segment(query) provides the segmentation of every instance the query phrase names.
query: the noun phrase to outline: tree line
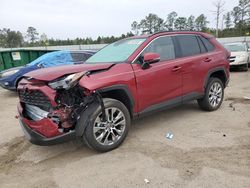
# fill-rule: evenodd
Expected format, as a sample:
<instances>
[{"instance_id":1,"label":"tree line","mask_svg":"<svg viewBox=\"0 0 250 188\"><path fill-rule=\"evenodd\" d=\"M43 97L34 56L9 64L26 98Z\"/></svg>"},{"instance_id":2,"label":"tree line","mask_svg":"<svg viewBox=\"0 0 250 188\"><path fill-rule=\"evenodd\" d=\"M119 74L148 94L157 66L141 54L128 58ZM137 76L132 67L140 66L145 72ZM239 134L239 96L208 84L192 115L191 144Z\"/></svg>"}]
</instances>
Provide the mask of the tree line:
<instances>
[{"instance_id":1,"label":"tree line","mask_svg":"<svg viewBox=\"0 0 250 188\"><path fill-rule=\"evenodd\" d=\"M134 36L132 32L127 32L127 33L117 37L113 36L109 37L103 37L99 36L97 39L93 39L90 37L85 38L67 39L66 40L56 39L50 38L50 40L44 32L40 36L38 32L35 27L28 27L28 28L25 34L23 34L19 31L15 31L6 28L0 29L0 47L5 48L25 47L46 46L50 46L69 45L100 44L106 44L111 43L118 40L129 37Z\"/></svg>"},{"instance_id":2,"label":"tree line","mask_svg":"<svg viewBox=\"0 0 250 188\"><path fill-rule=\"evenodd\" d=\"M236 6L230 11L223 14L224 12L223 8L226 1L218 0L213 3L215 10L211 12L215 14L216 28L209 28L208 26L209 22L204 14L202 14L196 17L192 15L186 17L178 16L178 13L174 11L168 14L165 19L161 18L156 14L151 13L143 19L139 21L134 21L131 25L131 29L135 35L144 34L148 34L158 32L164 30L170 31L175 30L183 30L200 31L210 33L218 37L224 37L241 36L250 35L250 0L239 0L238 6ZM218 26L221 21L221 28Z\"/></svg>"},{"instance_id":3,"label":"tree line","mask_svg":"<svg viewBox=\"0 0 250 188\"><path fill-rule=\"evenodd\" d=\"M218 0L213 3L215 11L211 11L215 14L216 28L212 28L208 27L209 22L207 19L206 15L202 14L196 17L193 14L188 17L179 16L177 12L174 11L167 14L165 19L160 17L156 14L151 13L149 14L139 21L134 21L131 25L131 31L121 35L117 37L113 36L104 37L100 36L96 39L92 39L91 37L71 39L62 40L58 39L48 38L45 33L39 34L35 27L28 27L26 33L23 34L19 31L15 31L8 28L0 29L0 47L5 48L23 47L42 46L72 45L89 44L98 44L111 43L124 38L136 35L153 33L165 30L169 31L176 30L189 30L206 32L214 35L217 37L224 37L243 36L250 35L250 0L239 0L238 5L234 7L231 11L227 12L224 11L223 8L226 2L222 0ZM219 23L221 23L221 27L219 27Z\"/></svg>"}]
</instances>

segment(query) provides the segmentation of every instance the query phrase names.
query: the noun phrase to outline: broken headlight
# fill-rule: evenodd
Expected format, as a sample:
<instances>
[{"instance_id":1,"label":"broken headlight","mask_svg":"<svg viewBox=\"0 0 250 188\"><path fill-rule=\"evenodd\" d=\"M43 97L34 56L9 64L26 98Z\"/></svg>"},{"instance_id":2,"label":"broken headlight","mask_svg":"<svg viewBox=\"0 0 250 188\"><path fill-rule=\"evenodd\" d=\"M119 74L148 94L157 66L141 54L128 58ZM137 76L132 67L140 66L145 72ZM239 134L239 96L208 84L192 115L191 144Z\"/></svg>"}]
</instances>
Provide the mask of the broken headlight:
<instances>
[{"instance_id":1,"label":"broken headlight","mask_svg":"<svg viewBox=\"0 0 250 188\"><path fill-rule=\"evenodd\" d=\"M65 89L67 90L75 86L79 80L83 75L84 77L85 72L79 72L81 73L77 73L69 75L68 75L64 77L53 81L48 84L52 89Z\"/></svg>"}]
</instances>

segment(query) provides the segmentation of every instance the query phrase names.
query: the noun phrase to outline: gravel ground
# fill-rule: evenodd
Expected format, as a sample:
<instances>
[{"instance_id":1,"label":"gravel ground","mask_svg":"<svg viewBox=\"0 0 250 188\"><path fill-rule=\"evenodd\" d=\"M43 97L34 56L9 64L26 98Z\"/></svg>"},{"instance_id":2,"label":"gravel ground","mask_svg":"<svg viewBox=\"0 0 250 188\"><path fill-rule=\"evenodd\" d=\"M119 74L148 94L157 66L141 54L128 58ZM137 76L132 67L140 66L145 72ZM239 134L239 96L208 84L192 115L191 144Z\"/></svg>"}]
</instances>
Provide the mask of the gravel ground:
<instances>
[{"instance_id":1,"label":"gravel ground","mask_svg":"<svg viewBox=\"0 0 250 188\"><path fill-rule=\"evenodd\" d=\"M195 102L188 103L182 106L169 110L135 121L126 140L122 146L115 150L107 153L101 154L90 150L76 141L54 146L44 147L32 145L25 139L17 120L15 119L17 98L15 93L0 89L0 162L0 187L6 188L11 187L66 187L125 187L204 187L250 187L250 100L243 99L250 96L250 71L248 72L232 72L229 86L225 92L225 100L221 108L217 111L208 113L200 110ZM171 141L164 136L169 132L174 133ZM143 179L149 180L147 184Z\"/></svg>"}]
</instances>

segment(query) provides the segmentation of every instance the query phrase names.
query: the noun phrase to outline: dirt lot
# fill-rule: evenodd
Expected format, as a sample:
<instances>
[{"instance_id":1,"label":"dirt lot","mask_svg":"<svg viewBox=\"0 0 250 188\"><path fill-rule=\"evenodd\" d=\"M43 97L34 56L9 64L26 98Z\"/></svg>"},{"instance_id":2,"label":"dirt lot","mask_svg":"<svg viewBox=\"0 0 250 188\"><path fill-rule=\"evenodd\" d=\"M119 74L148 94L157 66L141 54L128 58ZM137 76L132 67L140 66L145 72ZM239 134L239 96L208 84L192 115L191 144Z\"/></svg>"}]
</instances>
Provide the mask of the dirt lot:
<instances>
[{"instance_id":1,"label":"dirt lot","mask_svg":"<svg viewBox=\"0 0 250 188\"><path fill-rule=\"evenodd\" d=\"M156 114L146 118L135 121L126 140L120 148L108 153L100 154L90 150L76 141L55 146L43 147L32 145L25 139L17 120L15 119L17 98L16 94L0 89L0 162L0 187L79 187L191 187L250 187L250 100L244 100L245 95L250 97L250 70L248 73L240 72L232 72L229 86L226 90L225 100L221 108L215 112L204 112L199 110L195 101L179 107ZM164 137L169 131L175 136L170 140ZM145 178L149 180L148 184L144 183Z\"/></svg>"}]
</instances>

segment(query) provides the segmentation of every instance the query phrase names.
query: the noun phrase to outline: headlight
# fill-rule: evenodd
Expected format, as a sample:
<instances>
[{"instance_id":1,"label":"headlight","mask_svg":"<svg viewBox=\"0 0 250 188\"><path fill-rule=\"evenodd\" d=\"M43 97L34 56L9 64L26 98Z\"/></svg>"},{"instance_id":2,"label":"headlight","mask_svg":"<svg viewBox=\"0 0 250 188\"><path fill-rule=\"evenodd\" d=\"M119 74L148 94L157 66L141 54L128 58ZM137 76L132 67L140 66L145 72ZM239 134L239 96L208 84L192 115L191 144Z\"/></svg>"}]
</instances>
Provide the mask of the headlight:
<instances>
[{"instance_id":1,"label":"headlight","mask_svg":"<svg viewBox=\"0 0 250 188\"><path fill-rule=\"evenodd\" d=\"M241 58L245 58L246 56L246 54L240 54L239 57Z\"/></svg>"},{"instance_id":2,"label":"headlight","mask_svg":"<svg viewBox=\"0 0 250 188\"><path fill-rule=\"evenodd\" d=\"M48 84L52 89L65 89L67 90L71 88L76 85L79 80L83 75L84 77L85 72L79 72L81 73L77 73L69 75L57 80L53 81Z\"/></svg>"},{"instance_id":3,"label":"headlight","mask_svg":"<svg viewBox=\"0 0 250 188\"><path fill-rule=\"evenodd\" d=\"M7 71L1 74L0 77L7 77L12 75L18 72L20 69L17 69L13 70Z\"/></svg>"}]
</instances>

